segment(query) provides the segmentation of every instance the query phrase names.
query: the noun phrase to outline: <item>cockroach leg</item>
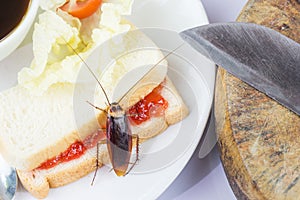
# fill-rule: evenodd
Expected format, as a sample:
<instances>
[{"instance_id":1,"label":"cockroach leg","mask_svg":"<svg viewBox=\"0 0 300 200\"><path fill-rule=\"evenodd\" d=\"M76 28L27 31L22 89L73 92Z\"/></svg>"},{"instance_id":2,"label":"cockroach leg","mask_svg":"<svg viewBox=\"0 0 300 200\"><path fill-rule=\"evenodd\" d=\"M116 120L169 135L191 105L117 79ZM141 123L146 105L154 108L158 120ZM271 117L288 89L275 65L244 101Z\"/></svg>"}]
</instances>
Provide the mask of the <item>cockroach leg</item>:
<instances>
[{"instance_id":1,"label":"cockroach leg","mask_svg":"<svg viewBox=\"0 0 300 200\"><path fill-rule=\"evenodd\" d=\"M96 165L96 169L94 173L93 180L92 178L91 186L93 186L96 176L99 166L99 159L98 161L99 154L99 150L98 152L99 148L99 143L97 143L97 150Z\"/></svg>"},{"instance_id":2,"label":"cockroach leg","mask_svg":"<svg viewBox=\"0 0 300 200\"><path fill-rule=\"evenodd\" d=\"M113 167L109 170L110 174L114 169Z\"/></svg>"},{"instance_id":3,"label":"cockroach leg","mask_svg":"<svg viewBox=\"0 0 300 200\"><path fill-rule=\"evenodd\" d=\"M129 169L124 176L126 176L133 168L137 163L139 160L139 136L137 135L131 135L133 136L131 137L136 139L136 159Z\"/></svg>"},{"instance_id":4,"label":"cockroach leg","mask_svg":"<svg viewBox=\"0 0 300 200\"><path fill-rule=\"evenodd\" d=\"M108 143L107 142L107 139L102 139L104 140L100 140L97 144L96 153L96 169L94 173L93 180L92 178L91 186L93 186L97 173L99 166L99 145L104 144Z\"/></svg>"}]
</instances>

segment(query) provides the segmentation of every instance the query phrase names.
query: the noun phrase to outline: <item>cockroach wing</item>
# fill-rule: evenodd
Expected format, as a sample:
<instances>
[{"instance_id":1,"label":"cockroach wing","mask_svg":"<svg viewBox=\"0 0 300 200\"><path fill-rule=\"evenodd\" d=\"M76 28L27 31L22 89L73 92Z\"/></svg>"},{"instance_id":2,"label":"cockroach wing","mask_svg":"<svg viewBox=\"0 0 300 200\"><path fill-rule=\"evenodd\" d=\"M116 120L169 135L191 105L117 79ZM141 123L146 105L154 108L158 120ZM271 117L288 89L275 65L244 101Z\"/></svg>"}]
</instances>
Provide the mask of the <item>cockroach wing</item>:
<instances>
[{"instance_id":1,"label":"cockroach wing","mask_svg":"<svg viewBox=\"0 0 300 200\"><path fill-rule=\"evenodd\" d=\"M132 148L132 138L131 131L127 116L125 114L120 116L115 117L111 116L108 116L107 121L107 146L111 163L114 170L117 176L122 176L126 175L128 167L130 160Z\"/></svg>"}]
</instances>

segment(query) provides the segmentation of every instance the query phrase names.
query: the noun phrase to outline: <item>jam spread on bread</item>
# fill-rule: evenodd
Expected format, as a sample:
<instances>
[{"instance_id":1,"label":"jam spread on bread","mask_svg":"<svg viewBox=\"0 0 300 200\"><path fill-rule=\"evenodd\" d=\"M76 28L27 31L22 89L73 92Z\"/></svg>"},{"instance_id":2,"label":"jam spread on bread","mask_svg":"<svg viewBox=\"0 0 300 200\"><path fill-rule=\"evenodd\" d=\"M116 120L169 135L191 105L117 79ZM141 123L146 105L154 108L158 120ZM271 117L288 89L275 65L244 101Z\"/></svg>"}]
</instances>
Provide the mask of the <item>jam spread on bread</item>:
<instances>
[{"instance_id":1,"label":"jam spread on bread","mask_svg":"<svg viewBox=\"0 0 300 200\"><path fill-rule=\"evenodd\" d=\"M44 169L48 169L54 167L60 163L69 161L80 157L86 150L86 149L82 142L78 141L74 143L70 145L70 147L59 155L47 160L47 161L41 164L37 169L41 169L40 170Z\"/></svg>"},{"instance_id":2,"label":"jam spread on bread","mask_svg":"<svg viewBox=\"0 0 300 200\"><path fill-rule=\"evenodd\" d=\"M38 170L49 169L53 167L54 167L60 163L67 162L78 158L85 153L87 149L91 148L97 145L97 142L106 138L105 133L103 130L98 130L96 133L92 134L85 138L85 140L81 141L77 141L70 145L68 149L61 153L59 155L47 160L43 163L37 168Z\"/></svg>"},{"instance_id":3,"label":"jam spread on bread","mask_svg":"<svg viewBox=\"0 0 300 200\"><path fill-rule=\"evenodd\" d=\"M158 117L163 116L165 111L168 107L168 102L162 97L161 92L163 88L163 84L160 84L150 93L143 99L130 108L128 111L129 118L132 125L138 125L148 120L152 117ZM87 149L95 147L99 141L106 138L105 130L99 130L95 133L90 135L82 141L77 141L70 145L68 149L63 152L59 155L47 160L38 167L37 170L49 169L56 166L60 163L67 162L78 158L85 153Z\"/></svg>"},{"instance_id":4,"label":"jam spread on bread","mask_svg":"<svg viewBox=\"0 0 300 200\"><path fill-rule=\"evenodd\" d=\"M161 91L163 87L161 83L159 86L158 86L150 93L143 99L141 100L129 109L129 118L131 122L131 124L136 125L138 125L148 120L152 117L157 117L162 116L164 115L164 111L168 108L168 103L161 95Z\"/></svg>"}]
</instances>

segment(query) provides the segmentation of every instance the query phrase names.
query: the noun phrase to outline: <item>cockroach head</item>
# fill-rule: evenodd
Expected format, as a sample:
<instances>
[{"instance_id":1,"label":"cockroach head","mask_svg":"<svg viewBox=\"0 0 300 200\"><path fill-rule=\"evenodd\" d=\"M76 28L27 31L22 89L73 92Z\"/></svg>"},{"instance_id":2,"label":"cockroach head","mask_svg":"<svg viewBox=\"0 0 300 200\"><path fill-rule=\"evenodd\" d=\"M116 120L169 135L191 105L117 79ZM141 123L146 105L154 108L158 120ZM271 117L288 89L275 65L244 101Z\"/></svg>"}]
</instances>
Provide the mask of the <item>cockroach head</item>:
<instances>
[{"instance_id":1,"label":"cockroach head","mask_svg":"<svg viewBox=\"0 0 300 200\"><path fill-rule=\"evenodd\" d=\"M112 102L108 111L110 115L114 117L118 117L125 114L124 110L122 108L118 103L114 102L113 104Z\"/></svg>"}]
</instances>

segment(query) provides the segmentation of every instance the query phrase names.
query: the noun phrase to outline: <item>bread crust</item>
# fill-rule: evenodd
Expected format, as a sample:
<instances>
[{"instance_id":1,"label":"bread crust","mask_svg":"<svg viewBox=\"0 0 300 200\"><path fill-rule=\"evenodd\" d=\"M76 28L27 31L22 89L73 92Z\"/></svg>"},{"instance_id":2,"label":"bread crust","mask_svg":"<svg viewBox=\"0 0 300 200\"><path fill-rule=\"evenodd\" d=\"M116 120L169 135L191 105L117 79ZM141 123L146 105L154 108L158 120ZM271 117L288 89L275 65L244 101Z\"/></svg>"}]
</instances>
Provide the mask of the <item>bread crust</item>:
<instances>
[{"instance_id":1,"label":"bread crust","mask_svg":"<svg viewBox=\"0 0 300 200\"><path fill-rule=\"evenodd\" d=\"M62 167L61 165L58 169L46 170L37 170L26 172L28 171L22 171L18 170L17 172L20 179L25 189L31 193L35 197L39 199L43 199L43 198L47 197L50 188L56 188L67 184L75 181L79 179L88 174L96 169L96 156L91 156L86 159L82 159L74 164L67 167ZM99 167L103 166L99 161Z\"/></svg>"},{"instance_id":2,"label":"bread crust","mask_svg":"<svg viewBox=\"0 0 300 200\"><path fill-rule=\"evenodd\" d=\"M40 199L44 198L48 195L49 189L62 186L75 181L88 174L96 169L96 149L94 148L88 151L93 153L88 154L90 155L85 158L80 158L75 160L76 164L71 166L63 163L49 170L42 170L26 171L18 170L18 174L21 181L24 187L35 197ZM165 116L152 118L148 121L137 126L132 126L132 133L139 135L141 143L163 132L170 125L178 122L185 118L188 114L188 109L184 103L170 79L167 78L163 90L166 88L171 91L174 96L162 96L167 99L170 98L176 98L177 102L175 107L172 107L173 110L171 111L167 108ZM99 158L99 166L109 163L109 156L107 151L100 147ZM102 112L98 117L98 120L102 123L106 121L105 116ZM35 180L39 178L39 181Z\"/></svg>"}]
</instances>

